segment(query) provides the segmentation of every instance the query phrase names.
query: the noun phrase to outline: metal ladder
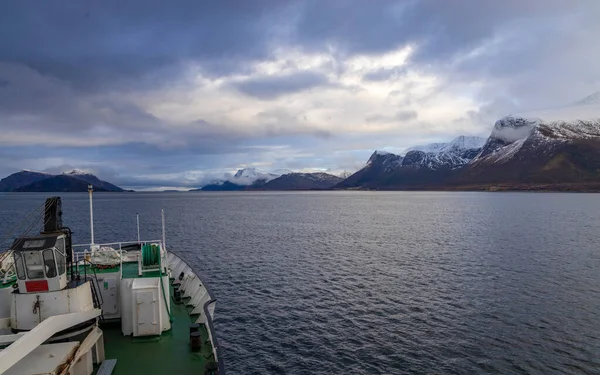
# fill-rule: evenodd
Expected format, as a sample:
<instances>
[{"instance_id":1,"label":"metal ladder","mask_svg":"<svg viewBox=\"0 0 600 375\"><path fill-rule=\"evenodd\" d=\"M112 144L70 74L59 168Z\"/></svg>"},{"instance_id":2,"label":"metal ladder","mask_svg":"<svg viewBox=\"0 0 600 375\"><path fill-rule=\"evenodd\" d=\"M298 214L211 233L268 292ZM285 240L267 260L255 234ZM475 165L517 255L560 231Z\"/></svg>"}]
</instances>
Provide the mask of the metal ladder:
<instances>
[{"instance_id":1,"label":"metal ladder","mask_svg":"<svg viewBox=\"0 0 600 375\"><path fill-rule=\"evenodd\" d=\"M90 282L93 303L95 308L102 310L103 300L102 294L101 294L96 272L91 263L84 259L84 280ZM88 278L87 271L87 267L86 263L90 264L89 265L90 269L93 273L93 275L91 272ZM103 314L101 314L100 317L101 320L104 320Z\"/></svg>"},{"instance_id":2,"label":"metal ladder","mask_svg":"<svg viewBox=\"0 0 600 375\"><path fill-rule=\"evenodd\" d=\"M117 362L117 359L105 359L101 364L96 374L97 375L111 375Z\"/></svg>"}]
</instances>

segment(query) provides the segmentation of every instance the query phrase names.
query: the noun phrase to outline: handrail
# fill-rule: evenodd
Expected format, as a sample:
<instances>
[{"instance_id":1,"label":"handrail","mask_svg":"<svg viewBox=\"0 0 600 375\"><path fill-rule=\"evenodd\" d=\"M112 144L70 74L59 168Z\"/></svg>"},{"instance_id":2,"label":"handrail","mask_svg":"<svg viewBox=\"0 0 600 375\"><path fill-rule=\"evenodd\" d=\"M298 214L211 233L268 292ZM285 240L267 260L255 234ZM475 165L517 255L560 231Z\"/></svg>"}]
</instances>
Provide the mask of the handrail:
<instances>
[{"instance_id":1,"label":"handrail","mask_svg":"<svg viewBox=\"0 0 600 375\"><path fill-rule=\"evenodd\" d=\"M83 259L84 263L83 265L84 269L84 278L87 282L87 267L86 263L88 263L90 267L90 269L93 273L93 279L90 286L92 291L92 294L96 294L100 298L96 297L96 300L97 298L99 304L98 308L99 308L103 305L104 301L103 300L102 293L100 293L100 289L98 281L97 274L95 268L93 268L93 264L84 257ZM95 281L96 285L94 287L93 281ZM90 278L92 277L90 273Z\"/></svg>"},{"instance_id":2,"label":"handrail","mask_svg":"<svg viewBox=\"0 0 600 375\"><path fill-rule=\"evenodd\" d=\"M96 318L101 314L101 310L97 309L87 311L51 316L43 321L30 331L0 352L0 375L13 366L55 334L59 332L90 320Z\"/></svg>"},{"instance_id":3,"label":"handrail","mask_svg":"<svg viewBox=\"0 0 600 375\"><path fill-rule=\"evenodd\" d=\"M207 323L209 328L209 332L214 349L216 353L218 368L218 374L225 374L224 367L224 363L221 352L215 332L212 317L208 309L211 304L216 303L216 298L212 298L204 304L203 308L206 318Z\"/></svg>"},{"instance_id":4,"label":"handrail","mask_svg":"<svg viewBox=\"0 0 600 375\"><path fill-rule=\"evenodd\" d=\"M208 327L209 335L210 335L214 353L216 357L218 366L218 371L219 375L225 375L225 370L224 363L218 341L215 331L211 314L210 314L208 309L211 304L216 303L217 299L213 297L213 295L201 275L194 272L195 274L200 280L203 286L210 297L208 301L204 303L203 308L207 323ZM175 252L169 251L184 263L189 269L193 271L193 268L180 256Z\"/></svg>"}]
</instances>

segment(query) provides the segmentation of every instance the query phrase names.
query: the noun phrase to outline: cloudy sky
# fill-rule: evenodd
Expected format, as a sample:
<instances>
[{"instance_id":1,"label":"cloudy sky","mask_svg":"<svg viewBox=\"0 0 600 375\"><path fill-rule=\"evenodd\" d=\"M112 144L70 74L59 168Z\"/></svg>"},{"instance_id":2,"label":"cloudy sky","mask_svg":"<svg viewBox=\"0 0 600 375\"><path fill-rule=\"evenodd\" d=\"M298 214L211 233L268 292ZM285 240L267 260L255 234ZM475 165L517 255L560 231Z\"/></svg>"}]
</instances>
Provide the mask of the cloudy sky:
<instances>
[{"instance_id":1,"label":"cloudy sky","mask_svg":"<svg viewBox=\"0 0 600 375\"><path fill-rule=\"evenodd\" d=\"M241 168L344 171L358 169L375 149L399 152L410 145L449 140L458 135L488 135L495 119L506 114L565 105L600 90L600 1L535 0L467 1L306 0L128 1L61 0L1 2L0 12L0 177L24 168L57 172L72 168L87 169L112 182L129 187L198 186Z\"/></svg>"}]
</instances>

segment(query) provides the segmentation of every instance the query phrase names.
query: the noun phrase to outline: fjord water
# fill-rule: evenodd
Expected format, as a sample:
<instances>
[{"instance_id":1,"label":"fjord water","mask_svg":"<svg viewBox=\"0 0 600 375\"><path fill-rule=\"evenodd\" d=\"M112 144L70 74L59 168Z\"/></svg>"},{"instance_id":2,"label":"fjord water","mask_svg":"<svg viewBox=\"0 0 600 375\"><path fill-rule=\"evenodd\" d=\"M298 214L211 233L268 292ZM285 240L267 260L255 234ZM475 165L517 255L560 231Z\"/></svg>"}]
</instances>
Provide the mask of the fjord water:
<instances>
[{"instance_id":1,"label":"fjord water","mask_svg":"<svg viewBox=\"0 0 600 375\"><path fill-rule=\"evenodd\" d=\"M599 374L600 370L600 195L586 194L524 193L353 192L235 193L97 193L94 200L96 241L136 240L135 212L139 212L143 238L160 239L160 207L166 210L168 246L183 256L205 278L218 299L215 323L228 374L485 374ZM48 194L1 194L0 199L0 236L32 209L40 205ZM89 241L87 194L63 194L64 222L73 229L76 243Z\"/></svg>"}]
</instances>

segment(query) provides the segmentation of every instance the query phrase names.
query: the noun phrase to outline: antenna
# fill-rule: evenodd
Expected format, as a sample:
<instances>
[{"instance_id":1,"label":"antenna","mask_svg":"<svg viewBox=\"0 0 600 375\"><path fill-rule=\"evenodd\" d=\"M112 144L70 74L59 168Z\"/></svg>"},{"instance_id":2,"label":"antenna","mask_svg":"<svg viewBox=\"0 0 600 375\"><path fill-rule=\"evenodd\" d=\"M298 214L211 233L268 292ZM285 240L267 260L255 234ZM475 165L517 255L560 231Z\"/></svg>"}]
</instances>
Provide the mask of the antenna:
<instances>
[{"instance_id":1,"label":"antenna","mask_svg":"<svg viewBox=\"0 0 600 375\"><path fill-rule=\"evenodd\" d=\"M93 185L89 184L88 187L89 196L90 216L90 227L91 241L91 245L94 245L94 240L93 213L93 205L92 201Z\"/></svg>"}]
</instances>

